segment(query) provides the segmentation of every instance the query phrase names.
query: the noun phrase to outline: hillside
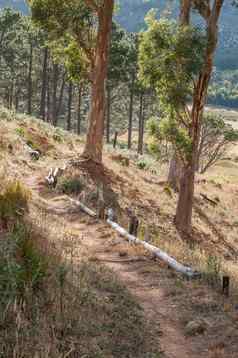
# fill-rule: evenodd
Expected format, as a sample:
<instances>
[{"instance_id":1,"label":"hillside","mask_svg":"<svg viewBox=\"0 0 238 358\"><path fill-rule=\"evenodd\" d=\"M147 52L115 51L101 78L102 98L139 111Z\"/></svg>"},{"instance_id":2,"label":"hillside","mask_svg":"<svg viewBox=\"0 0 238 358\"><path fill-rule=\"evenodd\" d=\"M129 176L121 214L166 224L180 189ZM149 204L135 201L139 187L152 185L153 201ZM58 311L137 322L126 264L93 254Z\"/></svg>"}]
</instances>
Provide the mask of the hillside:
<instances>
[{"instance_id":1,"label":"hillside","mask_svg":"<svg viewBox=\"0 0 238 358\"><path fill-rule=\"evenodd\" d=\"M235 358L237 351L237 295L238 291L237 252L237 221L238 209L237 200L238 146L232 148L227 159L221 161L205 175L197 177L196 202L194 216L193 245L181 239L173 224L176 196L164 184L168 165L156 162L148 154L138 160L147 162L146 169L139 169L137 154L132 151L113 150L109 145L105 153L103 170L75 161L67 167L55 188L49 188L44 181L50 167L62 167L80 154L85 139L54 128L34 118L17 115L2 108L0 113L1 161L2 174L10 181L18 179L31 193L27 220L38 232L36 249L49 259L54 257L53 266L46 276L39 278L40 292L36 285L33 297L29 288L26 297L28 304L27 317L24 310L8 303L8 310L0 327L0 339L4 336L6 344L4 358L12 357L9 350L16 345L15 336L21 334L21 341L15 349L19 356L31 357L41 353L40 357L58 357L64 354L71 358L80 356L110 358L114 357L189 358L206 357ZM106 205L114 208L119 223L127 229L128 223L127 208L133 208L140 221L139 237L143 238L149 228L148 241L165 250L183 263L190 265L203 273L199 281L189 281L168 269L167 265L155 259L141 248L128 243L103 222L89 217L72 204L69 197L81 200L94 211L97 204L98 188L103 188L103 194ZM232 284L230 297L226 298L220 294L220 276L229 273ZM26 146L28 142L42 153L38 161L32 160ZM39 324L32 330L34 323L34 310L31 314L30 303L34 302ZM218 203L215 207L201 197L201 192ZM19 323L15 326L14 310L18 310ZM55 296L54 292L61 292L59 287L64 287L63 295ZM53 324L54 328L53 338L50 331ZM63 307L59 297L63 298Z\"/></svg>"}]
</instances>

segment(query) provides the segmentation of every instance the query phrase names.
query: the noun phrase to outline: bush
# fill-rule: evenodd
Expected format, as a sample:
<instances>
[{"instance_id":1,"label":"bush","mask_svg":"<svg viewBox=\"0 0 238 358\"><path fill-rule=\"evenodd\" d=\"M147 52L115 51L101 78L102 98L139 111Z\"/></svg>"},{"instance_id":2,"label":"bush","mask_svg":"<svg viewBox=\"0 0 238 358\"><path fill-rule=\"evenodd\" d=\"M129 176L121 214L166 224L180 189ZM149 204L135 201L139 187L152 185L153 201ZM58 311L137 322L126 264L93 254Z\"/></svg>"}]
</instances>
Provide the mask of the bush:
<instances>
[{"instance_id":1,"label":"bush","mask_svg":"<svg viewBox=\"0 0 238 358\"><path fill-rule=\"evenodd\" d=\"M139 169L143 170L147 169L147 165L148 167L146 160L145 159L141 159L137 161L136 164Z\"/></svg>"},{"instance_id":2,"label":"bush","mask_svg":"<svg viewBox=\"0 0 238 358\"><path fill-rule=\"evenodd\" d=\"M15 118L15 112L7 109L3 107L0 107L0 120L7 121L9 122L14 120Z\"/></svg>"},{"instance_id":3,"label":"bush","mask_svg":"<svg viewBox=\"0 0 238 358\"><path fill-rule=\"evenodd\" d=\"M173 192L170 186L168 185L167 184L164 188L164 192L171 198L173 197Z\"/></svg>"},{"instance_id":4,"label":"bush","mask_svg":"<svg viewBox=\"0 0 238 358\"><path fill-rule=\"evenodd\" d=\"M33 238L32 233L26 226L24 223L16 223L10 232L6 234L1 244L0 249L1 256L0 259L0 290L2 293L1 297L3 302L9 299L13 299L16 297L24 295L26 289L30 288L34 290L39 287L46 274L47 268L47 261L43 255L39 251Z\"/></svg>"},{"instance_id":5,"label":"bush","mask_svg":"<svg viewBox=\"0 0 238 358\"><path fill-rule=\"evenodd\" d=\"M56 129L55 133L53 135L53 140L59 143L62 143L63 141L63 135L62 130L58 129Z\"/></svg>"},{"instance_id":6,"label":"bush","mask_svg":"<svg viewBox=\"0 0 238 358\"><path fill-rule=\"evenodd\" d=\"M25 136L25 132L24 128L20 127L18 127L17 129L16 127L16 132L19 136L24 137Z\"/></svg>"},{"instance_id":7,"label":"bush","mask_svg":"<svg viewBox=\"0 0 238 358\"><path fill-rule=\"evenodd\" d=\"M206 269L205 278L207 279L208 283L212 285L213 286L217 286L215 285L219 284L221 275L221 263L220 259L216 256L212 255L207 256Z\"/></svg>"},{"instance_id":8,"label":"bush","mask_svg":"<svg viewBox=\"0 0 238 358\"><path fill-rule=\"evenodd\" d=\"M20 218L24 216L24 214L28 209L28 201L30 197L30 192L23 187L19 181L14 181L8 183L5 187L0 194L0 221L2 222L3 226L7 226L10 222L14 222Z\"/></svg>"},{"instance_id":9,"label":"bush","mask_svg":"<svg viewBox=\"0 0 238 358\"><path fill-rule=\"evenodd\" d=\"M84 186L82 182L79 178L73 177L75 178L62 178L58 186L59 191L60 191L66 194L78 194L82 191Z\"/></svg>"}]
</instances>

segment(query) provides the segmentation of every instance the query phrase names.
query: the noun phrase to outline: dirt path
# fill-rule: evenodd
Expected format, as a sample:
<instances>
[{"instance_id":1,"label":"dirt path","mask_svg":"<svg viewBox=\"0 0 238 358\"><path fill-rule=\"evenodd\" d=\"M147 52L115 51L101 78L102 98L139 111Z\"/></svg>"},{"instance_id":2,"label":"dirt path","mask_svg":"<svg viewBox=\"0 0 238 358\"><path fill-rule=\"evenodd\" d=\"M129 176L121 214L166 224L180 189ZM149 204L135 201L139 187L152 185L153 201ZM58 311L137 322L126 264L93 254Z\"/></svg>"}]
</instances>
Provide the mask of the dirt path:
<instances>
[{"instance_id":1,"label":"dirt path","mask_svg":"<svg viewBox=\"0 0 238 358\"><path fill-rule=\"evenodd\" d=\"M160 327L161 333L160 341L162 350L167 358L187 358L208 357L206 350L202 351L201 345L185 337L184 333L176 313L176 309L170 301L165 288L163 287L164 269L158 267L159 265L150 259L133 254L133 250L130 245L113 233L107 226L100 224L96 224L88 226L87 233L87 238L84 242L85 245L93 250L93 256L114 271L121 280L134 296L136 296L139 303L143 308L147 318L152 319L154 323Z\"/></svg>"},{"instance_id":2,"label":"dirt path","mask_svg":"<svg viewBox=\"0 0 238 358\"><path fill-rule=\"evenodd\" d=\"M114 271L119 278L133 295L137 298L138 303L143 307L146 317L154 322L158 332L161 332L160 343L166 358L206 358L210 357L208 350L208 343L204 344L204 336L186 337L184 327L181 322L180 302L173 294L174 285L176 284L176 279L174 273L153 260L142 251L128 243L124 239L119 237L113 230L104 223L89 218L84 214L80 212L77 213L64 215L64 221L66 224L66 229L73 231L74 235L80 237L80 240L75 240L73 244L76 251L80 251L82 255L89 257L89 259L101 262ZM65 205L64 198L59 196L59 200L53 199L48 199L47 204L50 210L55 209L59 212ZM26 184L32 188L33 193L38 195L40 187L37 183L40 177L36 178L26 179Z\"/></svg>"}]
</instances>

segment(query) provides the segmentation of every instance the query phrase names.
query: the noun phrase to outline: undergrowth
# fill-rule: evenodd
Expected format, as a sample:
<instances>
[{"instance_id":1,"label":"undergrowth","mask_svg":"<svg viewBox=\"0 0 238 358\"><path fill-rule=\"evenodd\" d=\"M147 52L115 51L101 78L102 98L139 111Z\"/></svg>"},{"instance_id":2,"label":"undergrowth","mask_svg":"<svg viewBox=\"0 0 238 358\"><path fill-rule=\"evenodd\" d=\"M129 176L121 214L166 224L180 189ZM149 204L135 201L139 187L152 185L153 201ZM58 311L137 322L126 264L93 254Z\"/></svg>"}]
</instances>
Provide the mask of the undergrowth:
<instances>
[{"instance_id":1,"label":"undergrowth","mask_svg":"<svg viewBox=\"0 0 238 358\"><path fill-rule=\"evenodd\" d=\"M81 192L84 188L84 184L80 178L76 177L69 178L63 177L62 177L57 185L57 190L61 192L69 195L70 194L80 194Z\"/></svg>"},{"instance_id":2,"label":"undergrowth","mask_svg":"<svg viewBox=\"0 0 238 358\"><path fill-rule=\"evenodd\" d=\"M49 241L44 232L28 215L30 193L18 182L13 182L2 185L0 205L1 232L0 239L0 358L31 358L35 357L44 358L76 358L80 357L89 358L105 358L120 357L135 358L159 358L157 339L156 335L151 334L149 325L144 318L143 311L123 285L119 283L115 275L102 265L88 261L79 261L78 266L74 265L72 260L66 261L63 257L64 248L55 249L55 243Z\"/></svg>"}]
</instances>

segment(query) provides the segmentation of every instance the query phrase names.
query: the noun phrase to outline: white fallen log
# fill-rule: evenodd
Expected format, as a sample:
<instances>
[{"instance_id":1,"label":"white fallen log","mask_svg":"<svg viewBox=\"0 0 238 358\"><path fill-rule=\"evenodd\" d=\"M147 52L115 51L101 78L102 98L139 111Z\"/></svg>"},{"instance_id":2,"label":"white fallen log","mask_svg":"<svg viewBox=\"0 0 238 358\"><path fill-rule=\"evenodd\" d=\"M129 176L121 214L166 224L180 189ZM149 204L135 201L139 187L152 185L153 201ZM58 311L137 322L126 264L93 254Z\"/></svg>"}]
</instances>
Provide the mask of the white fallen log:
<instances>
[{"instance_id":1,"label":"white fallen log","mask_svg":"<svg viewBox=\"0 0 238 358\"><path fill-rule=\"evenodd\" d=\"M152 253L156 257L157 257L168 264L172 268L176 271L190 278L200 277L200 273L187 266L182 265L169 255L165 252L154 246L145 241L143 241L130 234L123 228L118 224L111 219L114 218L114 211L109 208L107 216L108 218L106 222L117 232L122 236L126 238L130 242L132 242L136 244L141 245L147 250ZM84 212L90 216L96 218L97 214L81 202L75 199L69 198L72 204L77 206Z\"/></svg>"},{"instance_id":2,"label":"white fallen log","mask_svg":"<svg viewBox=\"0 0 238 358\"><path fill-rule=\"evenodd\" d=\"M116 223L108 219L107 222L111 227L130 242L132 242L136 244L141 245L155 256L167 263L169 266L177 271L190 278L192 278L200 276L198 272L193 270L189 267L181 264L171 257L165 252L154 246L145 241L140 240L134 236L129 234L126 230Z\"/></svg>"},{"instance_id":3,"label":"white fallen log","mask_svg":"<svg viewBox=\"0 0 238 358\"><path fill-rule=\"evenodd\" d=\"M72 203L73 204L80 208L81 210L90 216L95 218L96 216L97 218L97 214L89 208L86 206L81 202L77 200L70 198L70 200Z\"/></svg>"}]
</instances>

